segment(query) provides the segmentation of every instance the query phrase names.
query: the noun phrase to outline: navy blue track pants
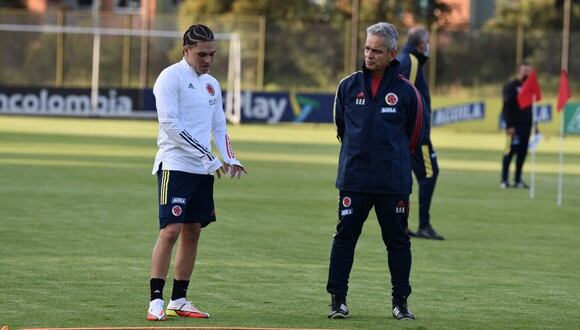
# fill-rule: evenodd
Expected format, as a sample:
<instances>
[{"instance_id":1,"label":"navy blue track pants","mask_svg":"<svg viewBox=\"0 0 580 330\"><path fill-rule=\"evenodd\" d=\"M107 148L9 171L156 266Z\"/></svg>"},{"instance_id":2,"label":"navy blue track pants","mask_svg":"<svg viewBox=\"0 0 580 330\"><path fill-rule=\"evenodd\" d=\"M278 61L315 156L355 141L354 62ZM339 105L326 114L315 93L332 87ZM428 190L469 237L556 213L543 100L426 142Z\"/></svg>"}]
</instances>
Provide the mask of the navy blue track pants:
<instances>
[{"instance_id":1,"label":"navy blue track pants","mask_svg":"<svg viewBox=\"0 0 580 330\"><path fill-rule=\"evenodd\" d=\"M371 209L374 207L382 233L382 238L387 249L388 265L390 271L392 288L392 295L409 296L411 292L409 280L412 259L410 246L410 240L406 231L409 212L409 194L390 195L386 194L372 194L341 191L338 212L339 220L333 240L327 286L327 291L332 294L343 296L347 296L349 276L353 265L355 248L365 222Z\"/></svg>"}]
</instances>

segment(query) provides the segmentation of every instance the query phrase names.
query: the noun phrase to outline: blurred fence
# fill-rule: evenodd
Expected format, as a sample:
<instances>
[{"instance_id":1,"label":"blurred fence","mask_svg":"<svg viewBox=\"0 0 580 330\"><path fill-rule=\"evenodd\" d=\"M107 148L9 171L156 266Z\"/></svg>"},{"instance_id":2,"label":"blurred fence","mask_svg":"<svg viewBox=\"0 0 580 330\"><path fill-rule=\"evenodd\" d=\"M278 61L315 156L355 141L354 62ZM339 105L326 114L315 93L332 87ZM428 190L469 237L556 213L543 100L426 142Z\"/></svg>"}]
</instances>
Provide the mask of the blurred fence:
<instances>
[{"instance_id":1,"label":"blurred fence","mask_svg":"<svg viewBox=\"0 0 580 330\"><path fill-rule=\"evenodd\" d=\"M257 90L280 90L333 92L338 81L350 71L350 22L345 20L331 23L285 22L268 22L262 17L203 16L199 18L157 15L153 21L144 22L141 16L102 13L99 23L101 27L181 31L194 22L206 24L219 33L237 32L241 37L242 89ZM434 52L425 73L431 72L432 89L437 92L452 92L457 89L477 91L478 95L485 94L486 87L495 94L499 93L498 86L512 77L518 56L536 67L542 87L549 93L556 91L560 69L561 31L536 30L523 32L518 47L518 31L495 32L482 30L460 31L436 31L436 40L432 40ZM0 49L0 86L89 87L91 82L92 36L51 33L14 32L0 31L0 39L4 45ZM99 86L115 88L150 88L160 71L181 58L181 40L124 36L102 36L101 48ZM92 26L93 20L90 12L49 12L38 16L29 12L2 10L0 14L0 24L41 24L75 26ZM572 86L580 72L580 32L571 32L569 70ZM221 82L227 79L228 41L218 41L218 52L212 72ZM358 63L362 61L365 24L360 26ZM400 30L401 42L405 41L405 30Z\"/></svg>"},{"instance_id":2,"label":"blurred fence","mask_svg":"<svg viewBox=\"0 0 580 330\"><path fill-rule=\"evenodd\" d=\"M498 32L492 31L464 31L442 32L438 33L435 85L441 89L460 86L482 91L486 85L495 85L504 83L513 76L517 62L522 60L531 64L536 68L542 89L549 93L555 92L558 87L561 67L562 31L534 30L536 31L523 31L523 43L520 47L521 56L518 56L518 43L517 31ZM580 77L580 33L571 33L569 62L568 69L570 77Z\"/></svg>"},{"instance_id":3,"label":"blurred fence","mask_svg":"<svg viewBox=\"0 0 580 330\"><path fill-rule=\"evenodd\" d=\"M79 88L91 86L93 36L89 34L44 33L0 31L0 38L5 46L0 49L0 86L34 86ZM151 88L158 75L163 69L181 58L182 38L126 36L106 36L102 35L100 45L99 86L117 88ZM216 32L252 31L244 34L242 59L244 88L258 88L262 83L257 75L263 73L258 64L263 60L258 53L261 18L238 18L232 24L222 23L223 19L214 19L210 22L198 21L191 17L178 19L174 16L158 16L150 22L146 21L140 16L102 13L99 17L99 26L103 28L140 29L171 31L184 31L190 24L201 23L211 25ZM28 12L2 10L0 14L0 24L21 24L93 27L94 19L90 12L51 12L41 15L32 14ZM212 74L221 81L226 81L227 75L229 40L216 40L218 51L215 60Z\"/></svg>"}]
</instances>

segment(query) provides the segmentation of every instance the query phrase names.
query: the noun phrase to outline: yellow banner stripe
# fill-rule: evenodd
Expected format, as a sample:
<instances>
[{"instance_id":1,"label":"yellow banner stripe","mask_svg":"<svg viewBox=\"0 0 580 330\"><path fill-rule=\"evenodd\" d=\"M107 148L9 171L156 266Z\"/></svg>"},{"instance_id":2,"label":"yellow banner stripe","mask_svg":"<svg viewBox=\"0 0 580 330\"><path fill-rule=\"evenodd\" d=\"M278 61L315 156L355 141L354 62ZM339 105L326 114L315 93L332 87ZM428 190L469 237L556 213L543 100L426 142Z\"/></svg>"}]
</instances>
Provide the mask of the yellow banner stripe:
<instances>
[{"instance_id":1,"label":"yellow banner stripe","mask_svg":"<svg viewBox=\"0 0 580 330\"><path fill-rule=\"evenodd\" d=\"M426 177L429 178L433 177L433 170L432 166L431 157L428 145L422 145L422 154L424 162L424 165L426 173Z\"/></svg>"}]
</instances>

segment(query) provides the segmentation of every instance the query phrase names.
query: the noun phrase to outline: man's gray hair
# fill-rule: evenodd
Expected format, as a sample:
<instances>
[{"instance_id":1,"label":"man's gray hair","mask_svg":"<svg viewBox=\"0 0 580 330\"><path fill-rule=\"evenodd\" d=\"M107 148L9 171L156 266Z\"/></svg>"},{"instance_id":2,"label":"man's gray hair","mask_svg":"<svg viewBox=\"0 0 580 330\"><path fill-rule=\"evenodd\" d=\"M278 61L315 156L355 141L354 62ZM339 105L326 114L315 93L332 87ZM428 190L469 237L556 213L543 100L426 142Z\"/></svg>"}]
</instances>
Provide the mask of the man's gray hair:
<instances>
[{"instance_id":1,"label":"man's gray hair","mask_svg":"<svg viewBox=\"0 0 580 330\"><path fill-rule=\"evenodd\" d=\"M384 37L385 45L388 51L393 51L397 50L398 39L399 35L394 25L386 22L380 22L375 24L368 27L367 30L367 34L372 35Z\"/></svg>"},{"instance_id":2,"label":"man's gray hair","mask_svg":"<svg viewBox=\"0 0 580 330\"><path fill-rule=\"evenodd\" d=\"M429 33L425 28L421 26L411 28L408 32L408 34L407 43L414 47L417 47L423 44L424 44L428 43L429 39Z\"/></svg>"}]
</instances>

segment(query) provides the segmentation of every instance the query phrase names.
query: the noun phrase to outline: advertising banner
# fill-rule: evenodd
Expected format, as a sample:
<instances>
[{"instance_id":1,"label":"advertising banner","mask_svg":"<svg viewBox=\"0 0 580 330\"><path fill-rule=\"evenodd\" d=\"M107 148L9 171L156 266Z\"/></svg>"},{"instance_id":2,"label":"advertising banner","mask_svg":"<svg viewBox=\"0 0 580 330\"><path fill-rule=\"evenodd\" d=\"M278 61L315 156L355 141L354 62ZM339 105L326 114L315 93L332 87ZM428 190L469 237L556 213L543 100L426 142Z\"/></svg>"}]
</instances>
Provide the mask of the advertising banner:
<instances>
[{"instance_id":1,"label":"advertising banner","mask_svg":"<svg viewBox=\"0 0 580 330\"><path fill-rule=\"evenodd\" d=\"M564 109L564 130L566 134L580 134L580 103L568 103Z\"/></svg>"},{"instance_id":2,"label":"advertising banner","mask_svg":"<svg viewBox=\"0 0 580 330\"><path fill-rule=\"evenodd\" d=\"M478 120L483 120L485 116L485 105L482 101L477 103L463 104L434 109L432 111L431 117L432 127L437 127L451 124L459 122Z\"/></svg>"},{"instance_id":3,"label":"advertising banner","mask_svg":"<svg viewBox=\"0 0 580 330\"><path fill-rule=\"evenodd\" d=\"M534 118L536 122L541 123L547 123L552 121L552 105L550 104L539 104L535 106ZM501 129L505 129L506 127L505 121L503 117L503 115L500 111L499 120L499 128Z\"/></svg>"},{"instance_id":4,"label":"advertising banner","mask_svg":"<svg viewBox=\"0 0 580 330\"><path fill-rule=\"evenodd\" d=\"M0 87L0 114L17 114L40 115L69 116L121 117L155 117L156 108L154 96L151 89L100 89L96 109L93 109L91 102L91 92L89 88L80 89L58 88L8 87ZM241 104L242 122L268 123L293 122L331 123L333 119L332 111L334 99L334 95L330 94L300 93L272 93L246 91L242 93Z\"/></svg>"},{"instance_id":5,"label":"advertising banner","mask_svg":"<svg viewBox=\"0 0 580 330\"><path fill-rule=\"evenodd\" d=\"M156 118L155 99L151 89L124 89L104 88L100 89L96 110L91 106L91 92L90 88L78 89L60 88L0 87L0 114L17 114L71 116L112 117L137 117ZM321 123L333 123L333 113L334 95L327 93L262 92L244 91L241 95L241 123L265 123L269 124L294 122ZM485 117L485 106L483 102L463 104L434 109L432 113L432 126L436 127L464 121L481 120ZM551 120L552 113L550 105L539 107L536 118L541 121ZM226 100L226 91L222 97Z\"/></svg>"},{"instance_id":6,"label":"advertising banner","mask_svg":"<svg viewBox=\"0 0 580 330\"><path fill-rule=\"evenodd\" d=\"M242 118L242 122L262 122L271 124L281 122L294 122L329 123L333 122L333 110L334 95L328 94L313 94L275 93L253 92L247 91L242 93L241 109Z\"/></svg>"},{"instance_id":7,"label":"advertising banner","mask_svg":"<svg viewBox=\"0 0 580 330\"><path fill-rule=\"evenodd\" d=\"M135 89L100 89L96 109L93 109L91 102L91 89L47 88L11 88L2 87L0 90L0 113L11 114L49 115L76 116L109 116L130 115L135 107L142 105L143 95L144 91Z\"/></svg>"}]
</instances>

